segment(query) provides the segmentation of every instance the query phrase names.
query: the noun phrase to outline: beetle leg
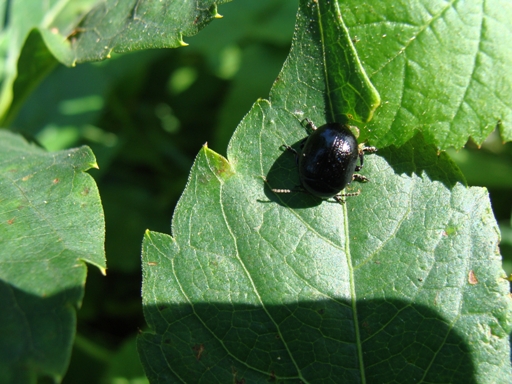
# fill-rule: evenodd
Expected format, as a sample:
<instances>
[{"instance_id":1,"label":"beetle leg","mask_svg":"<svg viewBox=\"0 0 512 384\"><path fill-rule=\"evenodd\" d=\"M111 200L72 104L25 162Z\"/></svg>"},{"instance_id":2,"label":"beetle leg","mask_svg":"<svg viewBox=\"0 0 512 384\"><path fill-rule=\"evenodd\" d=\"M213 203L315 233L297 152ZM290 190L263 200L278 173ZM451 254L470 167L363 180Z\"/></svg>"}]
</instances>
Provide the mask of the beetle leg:
<instances>
[{"instance_id":1,"label":"beetle leg","mask_svg":"<svg viewBox=\"0 0 512 384\"><path fill-rule=\"evenodd\" d=\"M300 185L298 186L297 186L293 189L272 188L270 188L271 191L277 194L284 194L298 192L305 192L304 188ZM270 186L266 177L263 177L264 182L270 187Z\"/></svg>"},{"instance_id":2,"label":"beetle leg","mask_svg":"<svg viewBox=\"0 0 512 384\"><path fill-rule=\"evenodd\" d=\"M370 180L367 177L359 174L353 174L352 179L353 180L360 182L367 182Z\"/></svg>"},{"instance_id":3,"label":"beetle leg","mask_svg":"<svg viewBox=\"0 0 512 384\"><path fill-rule=\"evenodd\" d=\"M308 138L307 137L300 142L300 146L301 150L303 149L306 142Z\"/></svg>"},{"instance_id":4,"label":"beetle leg","mask_svg":"<svg viewBox=\"0 0 512 384\"><path fill-rule=\"evenodd\" d=\"M364 153L361 149L359 152L360 165L358 165L355 167L355 171L357 172L361 170L363 166L364 160Z\"/></svg>"},{"instance_id":5,"label":"beetle leg","mask_svg":"<svg viewBox=\"0 0 512 384\"><path fill-rule=\"evenodd\" d=\"M345 201L342 198L343 195L335 195L333 198L339 203L343 205L344 203L345 205Z\"/></svg>"},{"instance_id":6,"label":"beetle leg","mask_svg":"<svg viewBox=\"0 0 512 384\"><path fill-rule=\"evenodd\" d=\"M290 193L294 192L293 190L289 189L272 189L271 188L272 192L280 194L286 193Z\"/></svg>"},{"instance_id":7,"label":"beetle leg","mask_svg":"<svg viewBox=\"0 0 512 384\"><path fill-rule=\"evenodd\" d=\"M307 122L307 127L314 131L317 129L316 125L308 118L304 118L306 119L302 120Z\"/></svg>"},{"instance_id":8,"label":"beetle leg","mask_svg":"<svg viewBox=\"0 0 512 384\"><path fill-rule=\"evenodd\" d=\"M357 172L361 170L363 166L364 160L364 154L367 153L373 153L377 152L377 149L374 147L366 147L362 146L364 147L360 147L359 152L360 165L356 166L355 171Z\"/></svg>"},{"instance_id":9,"label":"beetle leg","mask_svg":"<svg viewBox=\"0 0 512 384\"><path fill-rule=\"evenodd\" d=\"M298 154L296 150L290 146L289 146L285 144L284 144L280 147L282 147L291 152L295 154L295 156L298 156Z\"/></svg>"},{"instance_id":10,"label":"beetle leg","mask_svg":"<svg viewBox=\"0 0 512 384\"><path fill-rule=\"evenodd\" d=\"M348 197L352 196L356 196L360 195L361 191L359 189L357 192L353 192L349 193L341 194L338 196Z\"/></svg>"},{"instance_id":11,"label":"beetle leg","mask_svg":"<svg viewBox=\"0 0 512 384\"><path fill-rule=\"evenodd\" d=\"M295 159L298 166L299 160L299 155L297 151L293 148L292 147L285 144L283 144L282 147L291 152L295 155ZM302 149L302 146L305 144L302 144L301 147Z\"/></svg>"},{"instance_id":12,"label":"beetle leg","mask_svg":"<svg viewBox=\"0 0 512 384\"><path fill-rule=\"evenodd\" d=\"M360 152L367 153L376 153L378 151L377 148L373 147L365 147L365 146L361 148Z\"/></svg>"},{"instance_id":13,"label":"beetle leg","mask_svg":"<svg viewBox=\"0 0 512 384\"><path fill-rule=\"evenodd\" d=\"M359 190L356 192L346 193L333 196L333 197L338 203L343 204L346 202L343 199L343 197L357 196L362 192Z\"/></svg>"}]
</instances>

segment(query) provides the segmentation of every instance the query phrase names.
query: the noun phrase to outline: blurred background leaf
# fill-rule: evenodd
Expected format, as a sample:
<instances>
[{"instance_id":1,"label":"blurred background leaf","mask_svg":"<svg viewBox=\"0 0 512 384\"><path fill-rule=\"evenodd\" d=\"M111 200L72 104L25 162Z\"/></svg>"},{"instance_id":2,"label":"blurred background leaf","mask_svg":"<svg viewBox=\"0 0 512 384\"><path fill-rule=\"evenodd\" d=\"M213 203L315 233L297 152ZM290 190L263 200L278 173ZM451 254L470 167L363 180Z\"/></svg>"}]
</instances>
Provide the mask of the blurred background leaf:
<instances>
[{"instance_id":1,"label":"blurred background leaf","mask_svg":"<svg viewBox=\"0 0 512 384\"><path fill-rule=\"evenodd\" d=\"M78 62L95 61L110 57L112 52L125 52L153 48L174 48L186 45L182 37L195 34L215 18L221 17L217 11L217 5L231 0L167 1L145 0L79 0L71 1L51 0L42 2L38 0L3 1L4 15L0 41L2 55L0 55L0 78L1 82L0 103L0 120L4 125L9 123L32 90L58 62L72 67Z\"/></svg>"},{"instance_id":2,"label":"blurred background leaf","mask_svg":"<svg viewBox=\"0 0 512 384\"><path fill-rule=\"evenodd\" d=\"M99 193L93 179L84 171L97 166L94 156L89 148L85 147L51 153L25 141L18 135L2 130L0 136L0 296L2 310L0 325L0 383L33 383L39 377L47 377L59 382L66 372L76 329L76 310L80 307L84 293L86 270L85 262L95 265L104 273L106 268L104 250L105 226Z\"/></svg>"},{"instance_id":3,"label":"blurred background leaf","mask_svg":"<svg viewBox=\"0 0 512 384\"><path fill-rule=\"evenodd\" d=\"M51 0L42 2L37 0L2 1L2 28L0 34L1 43L0 68L1 91L0 96L0 121L7 122L16 114L23 101L44 77L54 68L58 61L55 57L71 64L72 54L66 37L80 20L83 15L91 9L98 0L88 0L66 1Z\"/></svg>"}]
</instances>

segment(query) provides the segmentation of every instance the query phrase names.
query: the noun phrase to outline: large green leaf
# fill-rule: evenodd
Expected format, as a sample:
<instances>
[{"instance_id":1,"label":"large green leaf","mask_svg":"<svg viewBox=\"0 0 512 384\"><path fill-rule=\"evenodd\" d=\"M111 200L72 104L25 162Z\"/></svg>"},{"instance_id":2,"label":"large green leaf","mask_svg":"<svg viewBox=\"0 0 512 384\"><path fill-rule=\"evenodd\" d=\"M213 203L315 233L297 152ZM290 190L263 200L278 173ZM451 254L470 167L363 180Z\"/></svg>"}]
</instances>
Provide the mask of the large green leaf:
<instances>
[{"instance_id":1,"label":"large green leaf","mask_svg":"<svg viewBox=\"0 0 512 384\"><path fill-rule=\"evenodd\" d=\"M303 194L275 195L270 188L292 188L299 183L294 157L280 149L283 143L295 145L306 135L301 120L307 116L318 125L336 118L344 105L374 106L371 88L365 97L347 97L340 86L367 79L364 73L353 73L358 58L350 59L351 41L342 31L343 25L335 2L301 1L292 51L273 88L269 101L259 100L239 126L230 143L227 160L205 147L198 154L186 189L174 214L172 236L148 231L143 241L143 298L145 315L151 330L139 337L139 353L151 382L260 382L269 381L334 382L507 382L511 374L509 341L512 307L498 249L499 235L485 188L467 188L459 169L418 134L400 148L390 147L366 157L364 173L372 182L351 188L361 188L361 196L349 198L344 206ZM338 60L325 50L336 44L343 49ZM371 116L371 107L362 116Z\"/></svg>"},{"instance_id":2,"label":"large green leaf","mask_svg":"<svg viewBox=\"0 0 512 384\"><path fill-rule=\"evenodd\" d=\"M406 142L418 131L422 131L427 141L442 149L451 147L462 148L470 137L478 144L482 143L497 126L505 142L512 139L512 49L509 43L512 39L512 2L504 0L454 2L423 0L388 2L349 0L340 3L341 11L352 35L357 42L356 47L370 78L380 92L383 102L368 130L373 144L381 146L398 145Z\"/></svg>"},{"instance_id":3,"label":"large green leaf","mask_svg":"<svg viewBox=\"0 0 512 384\"><path fill-rule=\"evenodd\" d=\"M97 165L91 150L86 147L53 153L49 153L36 146L29 144L21 137L5 131L0 131L0 297L2 312L0 319L0 383L16 383L35 382L37 377L46 376L59 380L65 374L75 333L76 309L81 305L87 269L84 262L90 263L105 271L104 241L104 219L98 191L93 180L85 171Z\"/></svg>"}]
</instances>

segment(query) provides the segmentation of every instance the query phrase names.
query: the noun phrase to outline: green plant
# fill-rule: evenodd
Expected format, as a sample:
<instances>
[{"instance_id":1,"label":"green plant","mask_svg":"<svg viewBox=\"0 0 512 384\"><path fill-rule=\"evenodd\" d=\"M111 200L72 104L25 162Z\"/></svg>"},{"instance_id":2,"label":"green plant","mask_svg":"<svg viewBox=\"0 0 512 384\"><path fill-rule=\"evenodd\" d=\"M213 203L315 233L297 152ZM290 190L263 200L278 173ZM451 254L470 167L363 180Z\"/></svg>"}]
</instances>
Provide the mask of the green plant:
<instances>
[{"instance_id":1,"label":"green plant","mask_svg":"<svg viewBox=\"0 0 512 384\"><path fill-rule=\"evenodd\" d=\"M393 4L301 0L292 45L280 74L276 74L287 53L296 2L240 1L225 6L226 13L239 2L241 11L214 23L196 37L185 39L218 15L215 1L190 6L190 12L164 12L181 3L125 2L101 2L89 13L93 2L57 2L24 20L28 0L12 2L3 42L6 57L0 106L6 130L0 132L0 187L1 297L7 316L0 317L0 382L32 382L44 376L58 382L66 371L74 337L71 366L63 382L146 380L135 355L135 327L145 328L138 338L138 353L151 382L251 382L297 380L305 382L498 382L510 378L510 298L498 248L499 234L486 189L467 186L464 175L443 150L464 146L469 139L480 146L497 126L503 141L510 141L511 56L506 43L511 5L491 3L484 9L466 4L406 2ZM372 182L361 186L362 193L342 206L303 194L275 195L270 189L294 186L298 180L293 157L279 149L283 143L297 143L306 135L301 122L306 117L318 123L343 120L359 127L360 139L380 148L377 154L366 157L364 173ZM100 195L105 214L108 275L91 272L75 331L75 312L84 297L85 260L105 271L103 224ZM510 165L501 167L494 185L510 194ZM155 50L119 55L109 52L182 45L191 43L186 50ZM144 322L140 299L140 240L145 229L142 251ZM499 207L492 200L496 216L510 220L510 204ZM31 135L52 153L24 141L15 131ZM60 66L108 57L108 61L69 68ZM232 130L256 98L270 92L268 100L258 99L232 135ZM510 149L501 149L501 164L510 164ZM226 158L208 148L222 149L230 137ZM224 23L235 23L222 34L214 30ZM99 164L101 170L91 172L99 188L85 171ZM55 67L37 89L36 82Z\"/></svg>"}]
</instances>

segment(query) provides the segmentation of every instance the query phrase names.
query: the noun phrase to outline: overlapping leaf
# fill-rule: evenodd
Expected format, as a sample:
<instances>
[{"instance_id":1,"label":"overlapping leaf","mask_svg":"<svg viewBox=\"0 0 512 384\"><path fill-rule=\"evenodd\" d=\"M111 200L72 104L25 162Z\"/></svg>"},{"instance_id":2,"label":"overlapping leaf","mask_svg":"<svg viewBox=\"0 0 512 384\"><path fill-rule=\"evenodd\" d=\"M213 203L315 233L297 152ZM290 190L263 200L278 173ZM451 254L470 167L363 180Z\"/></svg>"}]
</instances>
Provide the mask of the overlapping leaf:
<instances>
[{"instance_id":1,"label":"overlapping leaf","mask_svg":"<svg viewBox=\"0 0 512 384\"><path fill-rule=\"evenodd\" d=\"M470 137L478 144L482 143L494 129L498 128L504 141L510 141L512 136L512 47L508 43L512 38L512 3L506 0L450 2L422 0L394 2L362 2L356 0L340 2L340 8L370 78L380 92L383 102L368 130L373 143L380 146L401 145L414 136L417 131L423 131L426 141L442 149L463 147Z\"/></svg>"}]
</instances>

